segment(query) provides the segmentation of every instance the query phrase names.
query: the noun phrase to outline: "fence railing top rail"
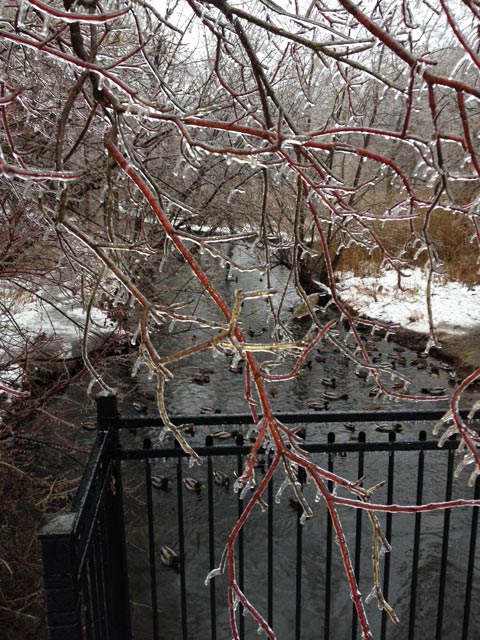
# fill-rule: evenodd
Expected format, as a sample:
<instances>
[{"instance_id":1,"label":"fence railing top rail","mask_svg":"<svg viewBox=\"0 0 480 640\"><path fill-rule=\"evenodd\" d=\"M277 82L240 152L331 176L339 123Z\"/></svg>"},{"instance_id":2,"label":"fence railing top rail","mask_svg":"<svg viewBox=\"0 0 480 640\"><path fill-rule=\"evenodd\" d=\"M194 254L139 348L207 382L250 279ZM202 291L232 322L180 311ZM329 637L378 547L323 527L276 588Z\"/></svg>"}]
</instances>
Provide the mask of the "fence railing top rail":
<instances>
[{"instance_id":1,"label":"fence railing top rail","mask_svg":"<svg viewBox=\"0 0 480 640\"><path fill-rule=\"evenodd\" d=\"M448 408L444 408L412 410L346 411L281 412L275 414L276 418L285 424L302 423L313 423L326 424L342 422L364 422L415 421L439 421L445 414ZM197 426L245 425L254 423L251 414L198 414L196 415L182 415L169 417L174 425L191 424ZM118 415L110 417L102 418L101 427L106 428L113 425L119 429L159 428L164 426L162 418L158 415ZM467 418L468 411L460 411L462 418Z\"/></svg>"}]
</instances>

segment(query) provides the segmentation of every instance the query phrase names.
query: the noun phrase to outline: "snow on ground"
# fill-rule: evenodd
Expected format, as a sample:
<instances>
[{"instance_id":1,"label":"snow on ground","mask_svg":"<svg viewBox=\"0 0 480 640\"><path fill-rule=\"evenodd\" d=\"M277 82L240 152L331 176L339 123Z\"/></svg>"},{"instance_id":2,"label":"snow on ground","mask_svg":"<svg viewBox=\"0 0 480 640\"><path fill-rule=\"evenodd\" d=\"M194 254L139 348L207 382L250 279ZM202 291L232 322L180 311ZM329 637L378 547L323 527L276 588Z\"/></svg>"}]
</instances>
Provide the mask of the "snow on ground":
<instances>
[{"instance_id":1,"label":"snow on ground","mask_svg":"<svg viewBox=\"0 0 480 640\"><path fill-rule=\"evenodd\" d=\"M346 272L338 275L338 291L342 300L350 305L360 315L385 322L393 323L419 333L429 334L426 288L427 290L427 275L421 269L417 268L410 271L410 276L401 278L401 288L399 287L397 271L389 270L379 277L358 277ZM435 327L441 335L457 334L476 326L480 326L480 286L468 286L461 283L447 280L442 276L435 275L432 285L431 303Z\"/></svg>"},{"instance_id":2,"label":"snow on ground","mask_svg":"<svg viewBox=\"0 0 480 640\"><path fill-rule=\"evenodd\" d=\"M0 364L10 362L22 354L26 343L32 344L39 335L56 338L54 348L58 356L67 357L80 354L86 318L86 312L82 307L73 305L66 295L58 296L50 300L37 298L29 299L25 296L21 300L9 305L9 314L0 314L0 329L1 333L0 352ZM95 341L109 334L115 326L100 309L92 308L89 323L89 349L94 345ZM23 371L20 366L15 364L3 368L0 375L0 386L21 386ZM7 300L12 292L4 289L2 298Z\"/></svg>"}]
</instances>

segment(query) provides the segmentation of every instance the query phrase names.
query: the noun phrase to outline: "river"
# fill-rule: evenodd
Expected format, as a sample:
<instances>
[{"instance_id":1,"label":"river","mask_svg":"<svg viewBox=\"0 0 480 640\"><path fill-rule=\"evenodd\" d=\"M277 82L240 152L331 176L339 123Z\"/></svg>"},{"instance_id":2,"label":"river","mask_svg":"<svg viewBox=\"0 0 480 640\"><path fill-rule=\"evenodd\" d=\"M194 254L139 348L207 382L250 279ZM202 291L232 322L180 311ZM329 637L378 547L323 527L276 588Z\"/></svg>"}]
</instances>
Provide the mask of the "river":
<instances>
[{"instance_id":1,"label":"river","mask_svg":"<svg viewBox=\"0 0 480 640\"><path fill-rule=\"evenodd\" d=\"M384 397L369 396L372 383L356 376L357 366L327 344L321 344L299 376L293 380L269 386L272 405L277 412L311 412L312 402L323 401L324 378L335 378L338 400L330 400L326 409L367 410L405 408ZM247 412L242 373L231 371L228 357L213 357L211 350L181 361L166 389L167 406L172 415L191 415L210 411L225 414ZM184 492L185 527L185 562L188 584L188 637L197 640L210 639L208 590L202 585L208 572L208 533L205 492ZM154 492L161 639L181 638L179 610L180 574L161 565L157 552L163 544L179 549L176 507L175 462L153 462L153 474L170 477L171 492ZM129 553L135 640L151 639L147 541L145 523L145 498L142 470L127 462L124 471L127 486L129 522ZM291 640L294 636L295 547L297 515L290 505L288 490L278 505L274 504L274 626L279 640ZM322 638L324 624L326 511L322 503L315 505L315 516L303 528L302 639ZM443 513L424 515L419 566L420 587L417 602L416 636L433 640L437 602L438 570L444 519ZM390 600L402 622L396 627L389 623L387 639L400 640L407 637L414 517L403 515L393 519L390 589ZM441 386L451 393L450 373L435 359L401 347L376 335L368 339L371 352L394 365L412 380L411 393L422 394L422 389ZM451 577L445 602L444 639L453 640L461 637L462 606L455 591L465 571L471 516L467 510L456 510L451 517L452 524L448 570ZM266 609L266 515L257 509L245 529L245 590L264 614ZM170 271L160 274L157 287L164 290L172 303L192 299L188 310L210 320L220 320L198 286L179 261ZM132 413L132 406L146 413L156 413L153 383L143 367L133 380L124 369L119 373L109 372L120 391L119 400L123 413ZM337 547L334 543L332 569L334 590L331 614L331 639L339 640L351 637L351 604ZM229 280L216 261L206 256L199 258L221 294L231 305L236 288L251 292L265 286L265 276L256 272L238 272ZM238 498L229 490L215 486L215 547L217 561L236 516ZM397 453L393 499L397 502L414 503L416 492L416 455ZM207 338L207 331L180 324L161 328L157 337L163 353L170 353ZM445 495L445 454L433 452L426 455L424 500L442 500ZM265 341L273 329L265 301L246 301L241 316L242 329ZM226 579L216 578L217 638L230 638L226 606ZM365 597L372 587L368 519L362 518L363 540L361 590ZM370 454L365 465L369 485L387 477L387 455ZM357 478L357 454L335 459L335 471L351 479ZM340 514L349 539L354 538L355 513L342 509ZM232 258L245 266L254 262L246 245L234 248ZM399 439L416 439L423 425L403 423ZM366 606L376 638L380 636L380 616L374 602ZM182 473L206 484L206 466L190 468L185 464ZM308 425L307 441L326 441L325 427ZM469 638L473 640L480 635L480 615L472 611ZM454 482L454 496L470 496L465 476ZM332 427L338 441L348 441L353 434L340 423ZM286 273L280 266L272 272L272 287L282 288ZM232 460L215 458L215 466L233 478ZM365 427L369 441L387 437L372 425ZM245 638L256 637L256 627L248 616L245 620ZM310 327L306 319L291 325L299 337ZM202 428L190 440L201 445L209 429ZM285 309L299 302L294 293L288 292ZM480 596L480 580L475 576L473 602ZM322 314L325 320L335 318L335 310L329 309ZM304 489L311 504L315 504L310 485ZM378 501L386 500L386 489L378 491ZM326 465L325 455L317 454L318 463ZM141 434L129 439L141 446ZM339 322L340 337L345 332Z\"/></svg>"}]
</instances>

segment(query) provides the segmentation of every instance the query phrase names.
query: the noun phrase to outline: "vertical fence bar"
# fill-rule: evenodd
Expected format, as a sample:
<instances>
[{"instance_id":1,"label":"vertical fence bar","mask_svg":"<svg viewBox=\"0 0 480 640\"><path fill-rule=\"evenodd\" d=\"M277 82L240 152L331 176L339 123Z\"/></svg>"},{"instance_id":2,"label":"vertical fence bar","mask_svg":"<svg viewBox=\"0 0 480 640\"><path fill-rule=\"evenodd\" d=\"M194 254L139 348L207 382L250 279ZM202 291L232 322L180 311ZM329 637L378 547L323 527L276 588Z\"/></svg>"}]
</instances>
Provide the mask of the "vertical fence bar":
<instances>
[{"instance_id":1,"label":"vertical fence bar","mask_svg":"<svg viewBox=\"0 0 480 640\"><path fill-rule=\"evenodd\" d=\"M157 586L156 575L156 561L155 538L153 506L152 485L152 480L151 461L147 456L145 459L145 480L146 492L148 542L149 554L150 583L151 591L152 621L153 639L158 640L159 636L158 611ZM153 447L150 438L145 438L143 442L143 448L145 452Z\"/></svg>"},{"instance_id":2,"label":"vertical fence bar","mask_svg":"<svg viewBox=\"0 0 480 640\"><path fill-rule=\"evenodd\" d=\"M87 562L87 571L89 575L91 588L92 618L94 633L95 638L102 638L102 635L100 631L101 621L100 614L101 616L101 609L99 593L98 567L95 558L95 549L93 544Z\"/></svg>"},{"instance_id":3,"label":"vertical fence bar","mask_svg":"<svg viewBox=\"0 0 480 640\"><path fill-rule=\"evenodd\" d=\"M81 640L82 636L81 621L75 559L73 530L75 513L55 515L48 523L44 525L39 533L39 539L42 551L44 587L48 617L49 640L63 640L67 638L74 640Z\"/></svg>"},{"instance_id":4,"label":"vertical fence bar","mask_svg":"<svg viewBox=\"0 0 480 640\"><path fill-rule=\"evenodd\" d=\"M273 476L269 483L267 491L268 504L267 517L267 539L268 537L267 548L267 621L270 627L273 627L273 517L274 507L273 488L274 480ZM271 464L273 456L269 455L269 465Z\"/></svg>"},{"instance_id":5,"label":"vertical fence bar","mask_svg":"<svg viewBox=\"0 0 480 640\"><path fill-rule=\"evenodd\" d=\"M387 492L387 504L392 504L393 500L394 481L395 461L395 453L393 449L389 450L388 469ZM382 589L386 601L388 601L389 593L390 567L390 558L391 554L387 553L384 557L384 577ZM392 513L387 513L386 518L386 522L385 535L387 540L391 545L392 535ZM387 622L387 614L383 609L381 619L381 640L385 640L386 636ZM389 442L394 443L397 435L393 432L389 432Z\"/></svg>"},{"instance_id":6,"label":"vertical fence bar","mask_svg":"<svg viewBox=\"0 0 480 640\"><path fill-rule=\"evenodd\" d=\"M363 513L361 509L358 509L356 515L355 547L354 566L354 572L357 580L357 584L360 585L361 546L362 532L362 517ZM352 612L352 640L356 640L357 636L358 615L354 604L353 603ZM364 474L364 452L362 449L358 454L357 478L362 478ZM366 443L366 437L365 432L360 432L358 435L358 443Z\"/></svg>"},{"instance_id":7,"label":"vertical fence bar","mask_svg":"<svg viewBox=\"0 0 480 640\"><path fill-rule=\"evenodd\" d=\"M303 526L301 523L301 517L303 513L299 504L297 516L296 533L296 600L295 623L295 640L300 640L301 636L301 617L302 595L302 560ZM306 473L304 468L299 467L298 472L298 480L302 486L302 492L306 479Z\"/></svg>"},{"instance_id":8,"label":"vertical fence bar","mask_svg":"<svg viewBox=\"0 0 480 640\"><path fill-rule=\"evenodd\" d=\"M471 532L470 539L468 561L468 566L466 579L465 592L464 615L462 631L462 640L467 640L468 635L470 611L471 607L471 599L475 558L475 554L478 524L478 507L473 507L472 512ZM477 477L475 484L474 499L477 500L480 498L480 478Z\"/></svg>"},{"instance_id":9,"label":"vertical fence bar","mask_svg":"<svg viewBox=\"0 0 480 640\"><path fill-rule=\"evenodd\" d=\"M106 539L105 532L104 511L100 508L97 521L97 530L99 557L99 561L101 574L103 605L103 622L105 629L105 638L108 640L113 632L110 622L112 617L112 604L109 597L109 578L107 570L107 552L108 540Z\"/></svg>"},{"instance_id":10,"label":"vertical fence bar","mask_svg":"<svg viewBox=\"0 0 480 640\"><path fill-rule=\"evenodd\" d=\"M414 640L415 628L416 606L416 602L418 575L418 570L421 528L421 513L415 513L414 536L414 540L412 564L412 574L410 594L410 603L408 640ZM424 471L424 466L425 454L424 450L420 450L418 455L417 474L417 480L416 503L418 505L422 503L423 497ZM419 435L419 442L425 442L427 433L425 431L421 431Z\"/></svg>"},{"instance_id":11,"label":"vertical fence bar","mask_svg":"<svg viewBox=\"0 0 480 640\"><path fill-rule=\"evenodd\" d=\"M238 570L239 588L244 592L244 543L243 528L239 531L238 542L238 564L239 562ZM239 623L238 627L240 640L244 640L244 626L243 605L239 604L238 608L239 614ZM239 478L243 472L243 462L241 452L237 456L237 474ZM240 497L240 491L238 494L237 513L239 518L243 512L243 501ZM236 438L236 443L239 447L243 446L244 440L243 435L239 434Z\"/></svg>"},{"instance_id":12,"label":"vertical fence bar","mask_svg":"<svg viewBox=\"0 0 480 640\"><path fill-rule=\"evenodd\" d=\"M332 555L332 536L333 532L330 514L327 511L326 555L325 580L325 606L324 629L324 636L325 640L329 640L330 636L330 620L331 598ZM333 452L328 452L328 471L333 473ZM328 444L333 444L335 441L335 435L333 432L329 432L327 438ZM333 482L329 480L327 484L329 492L333 490Z\"/></svg>"},{"instance_id":13,"label":"vertical fence bar","mask_svg":"<svg viewBox=\"0 0 480 640\"><path fill-rule=\"evenodd\" d=\"M450 509L446 509L444 515L444 521L442 541L442 550L440 568L440 573L437 615L435 640L441 640L442 636L443 617L444 609L446 582L447 565L450 523L450 518L451 514ZM452 496L453 476L455 450L451 449L448 452L447 474L445 496L445 501L450 501Z\"/></svg>"},{"instance_id":14,"label":"vertical fence bar","mask_svg":"<svg viewBox=\"0 0 480 640\"><path fill-rule=\"evenodd\" d=\"M112 630L115 640L131 640L132 636L128 574L125 523L123 507L124 503L121 467L121 461L115 458L120 447L119 440L119 414L117 406L117 398L113 396L101 396L96 399L97 405L97 422L99 430L108 430L110 434L110 445L108 453L112 461L111 469L112 479L108 486L105 498L106 510L106 534L108 541L107 550L107 561L110 590L110 600L114 605L110 614L109 626Z\"/></svg>"},{"instance_id":15,"label":"vertical fence bar","mask_svg":"<svg viewBox=\"0 0 480 640\"><path fill-rule=\"evenodd\" d=\"M107 610L105 596L106 577L104 573L104 563L102 562L101 545L101 541L99 533L98 520L92 536L92 546L90 555L93 561L96 582L97 612L97 628L96 637L108 639L106 618Z\"/></svg>"},{"instance_id":16,"label":"vertical fence bar","mask_svg":"<svg viewBox=\"0 0 480 640\"><path fill-rule=\"evenodd\" d=\"M183 640L188 640L187 608L186 587L186 566L184 531L183 491L183 471L182 466L184 458L180 455L177 460L177 500L178 522L179 545L180 565L180 578L181 608L182 634ZM180 448L179 442L175 439L175 447Z\"/></svg>"},{"instance_id":17,"label":"vertical fence bar","mask_svg":"<svg viewBox=\"0 0 480 640\"><path fill-rule=\"evenodd\" d=\"M207 469L208 513L209 547L209 570L212 571L215 567L215 545L214 522L213 480L212 458L209 454L207 457ZM211 579L209 584L210 590L210 607L211 629L211 636L212 640L216 640L217 636L216 627L216 603L215 580ZM213 437L209 434L206 438L206 446L210 448L213 444Z\"/></svg>"},{"instance_id":18,"label":"vertical fence bar","mask_svg":"<svg viewBox=\"0 0 480 640\"><path fill-rule=\"evenodd\" d=\"M90 613L90 606L85 604L88 600L90 596L89 593L89 584L88 579L86 576L82 582L81 598L84 611L83 612L84 618L83 623L85 634L87 640L91 640L93 638L92 631L92 623Z\"/></svg>"}]
</instances>

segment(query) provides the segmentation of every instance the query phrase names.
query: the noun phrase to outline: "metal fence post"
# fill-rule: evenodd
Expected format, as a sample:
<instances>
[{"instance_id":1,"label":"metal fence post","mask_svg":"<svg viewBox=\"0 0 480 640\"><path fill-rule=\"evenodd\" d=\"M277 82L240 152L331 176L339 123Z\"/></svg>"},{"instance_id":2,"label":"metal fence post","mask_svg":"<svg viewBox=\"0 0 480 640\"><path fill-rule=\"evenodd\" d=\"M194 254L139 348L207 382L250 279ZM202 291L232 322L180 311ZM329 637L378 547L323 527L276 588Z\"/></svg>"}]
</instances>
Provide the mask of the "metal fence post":
<instances>
[{"instance_id":1,"label":"metal fence post","mask_svg":"<svg viewBox=\"0 0 480 640\"><path fill-rule=\"evenodd\" d=\"M81 618L79 604L79 589L77 580L73 533L75 513L54 515L41 529L38 536L41 546L43 565L44 590L47 608L49 636L50 640L81 640Z\"/></svg>"},{"instance_id":2,"label":"metal fence post","mask_svg":"<svg viewBox=\"0 0 480 640\"><path fill-rule=\"evenodd\" d=\"M110 453L112 460L112 481L107 490L105 504L105 521L107 542L106 547L107 573L108 579L109 625L113 632L113 640L131 640L132 636L126 542L125 526L123 504L123 493L121 467L121 461L117 459L116 454L119 448L118 421L119 415L116 396L99 396L97 400L97 421L99 430L109 430L111 435L110 441L111 445Z\"/></svg>"}]
</instances>

